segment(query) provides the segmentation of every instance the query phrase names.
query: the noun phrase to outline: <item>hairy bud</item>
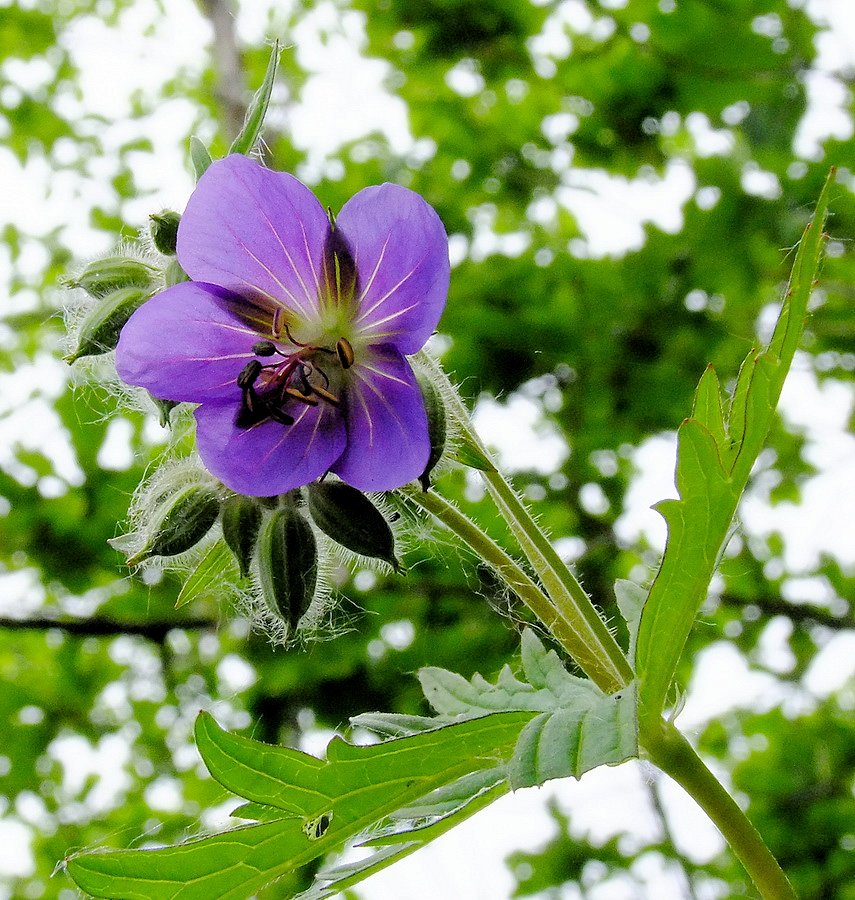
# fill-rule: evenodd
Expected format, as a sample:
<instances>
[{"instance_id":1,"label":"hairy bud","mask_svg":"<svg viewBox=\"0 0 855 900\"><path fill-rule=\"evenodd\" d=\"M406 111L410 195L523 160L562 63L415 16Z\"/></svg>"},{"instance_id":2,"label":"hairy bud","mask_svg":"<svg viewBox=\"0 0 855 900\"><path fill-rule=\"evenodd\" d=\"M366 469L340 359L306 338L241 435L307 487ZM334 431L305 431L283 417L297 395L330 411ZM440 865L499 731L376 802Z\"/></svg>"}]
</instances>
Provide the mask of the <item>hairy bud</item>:
<instances>
[{"instance_id":1,"label":"hairy bud","mask_svg":"<svg viewBox=\"0 0 855 900\"><path fill-rule=\"evenodd\" d=\"M328 481L309 485L307 489L308 508L313 520L324 534L349 551L367 557L381 560L392 566L395 571L400 571L400 563L395 554L394 536L388 522L374 504L358 490L342 482Z\"/></svg>"},{"instance_id":2,"label":"hairy bud","mask_svg":"<svg viewBox=\"0 0 855 900\"><path fill-rule=\"evenodd\" d=\"M220 501L216 491L209 483L190 483L167 495L154 507L151 520L146 527L146 537L142 547L128 557L127 564L132 566L156 556L172 557L181 554L195 546L209 531L216 521L220 507Z\"/></svg>"},{"instance_id":3,"label":"hairy bud","mask_svg":"<svg viewBox=\"0 0 855 900\"><path fill-rule=\"evenodd\" d=\"M164 255L175 255L176 251L177 236L180 219L179 213L171 210L165 210L160 213L150 215L149 229L155 248Z\"/></svg>"},{"instance_id":4,"label":"hairy bud","mask_svg":"<svg viewBox=\"0 0 855 900\"><path fill-rule=\"evenodd\" d=\"M65 360L69 363L83 357L107 353L115 349L122 329L132 314L149 298L151 292L149 287L124 287L116 290L100 298L82 321L78 335L77 347L74 352L66 356Z\"/></svg>"},{"instance_id":5,"label":"hairy bud","mask_svg":"<svg viewBox=\"0 0 855 900\"><path fill-rule=\"evenodd\" d=\"M234 494L223 503L221 513L221 524L225 541L235 557L242 577L247 577L262 520L262 508L254 498Z\"/></svg>"},{"instance_id":6,"label":"hairy bud","mask_svg":"<svg viewBox=\"0 0 855 900\"><path fill-rule=\"evenodd\" d=\"M430 445L430 453L425 469L419 477L419 481L423 490L426 491L431 487L430 474L439 462L445 449L447 434L447 424L444 403L440 392L429 377L425 373L417 372L417 379L422 395L427 416Z\"/></svg>"},{"instance_id":7,"label":"hairy bud","mask_svg":"<svg viewBox=\"0 0 855 900\"><path fill-rule=\"evenodd\" d=\"M267 516L258 533L255 556L259 586L264 600L272 613L291 629L295 629L312 602L317 585L318 557L315 536L308 522L295 506L289 504L275 510Z\"/></svg>"},{"instance_id":8,"label":"hairy bud","mask_svg":"<svg viewBox=\"0 0 855 900\"><path fill-rule=\"evenodd\" d=\"M136 258L125 256L110 256L95 261L86 266L80 275L67 281L67 286L73 288L81 288L94 297L101 297L118 289L134 287L144 289L152 289L158 273L154 267Z\"/></svg>"}]
</instances>

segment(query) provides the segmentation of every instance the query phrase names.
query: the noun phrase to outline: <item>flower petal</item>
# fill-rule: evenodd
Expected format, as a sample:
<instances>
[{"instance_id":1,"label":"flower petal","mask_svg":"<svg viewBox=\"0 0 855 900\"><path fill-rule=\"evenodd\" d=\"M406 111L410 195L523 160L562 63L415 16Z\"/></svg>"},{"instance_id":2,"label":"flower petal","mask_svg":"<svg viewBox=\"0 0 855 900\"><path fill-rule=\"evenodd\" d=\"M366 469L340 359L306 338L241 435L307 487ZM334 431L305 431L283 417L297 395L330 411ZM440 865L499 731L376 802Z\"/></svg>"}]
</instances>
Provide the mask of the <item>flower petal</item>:
<instances>
[{"instance_id":1,"label":"flower petal","mask_svg":"<svg viewBox=\"0 0 855 900\"><path fill-rule=\"evenodd\" d=\"M234 154L212 164L200 180L187 205L179 226L177 248L179 262L192 279L220 285L240 295L276 301L304 319L316 319L323 250L330 228L327 214L310 190L293 176L268 170L242 155Z\"/></svg>"},{"instance_id":2,"label":"flower petal","mask_svg":"<svg viewBox=\"0 0 855 900\"><path fill-rule=\"evenodd\" d=\"M341 231L351 248L359 275L357 325L367 342L392 345L405 354L415 353L422 347L436 327L445 304L449 283L448 241L443 224L431 206L416 193L394 183L363 189L346 203L336 218L336 227Z\"/></svg>"},{"instance_id":3,"label":"flower petal","mask_svg":"<svg viewBox=\"0 0 855 900\"><path fill-rule=\"evenodd\" d=\"M331 467L344 481L361 490L390 490L401 486L421 475L427 463L430 447L426 414L420 390L410 365L394 348L373 348L371 355L355 365L348 374L353 376L346 393L347 446L341 458Z\"/></svg>"},{"instance_id":4,"label":"flower petal","mask_svg":"<svg viewBox=\"0 0 855 900\"><path fill-rule=\"evenodd\" d=\"M252 345L259 340L259 333L229 309L234 300L225 290L213 285L184 282L168 289L144 303L131 317L122 330L116 353L117 372L125 383L144 387L161 399L196 402L214 398L241 397L235 380L249 359L253 358Z\"/></svg>"},{"instance_id":5,"label":"flower petal","mask_svg":"<svg viewBox=\"0 0 855 900\"><path fill-rule=\"evenodd\" d=\"M346 440L344 421L340 411L326 404L314 407L304 406L296 411L294 425L283 425L270 419L249 428L237 428L234 423L238 404L206 403L196 409L198 451L207 469L235 492L250 496L274 496L307 484L324 474L341 454Z\"/></svg>"}]
</instances>

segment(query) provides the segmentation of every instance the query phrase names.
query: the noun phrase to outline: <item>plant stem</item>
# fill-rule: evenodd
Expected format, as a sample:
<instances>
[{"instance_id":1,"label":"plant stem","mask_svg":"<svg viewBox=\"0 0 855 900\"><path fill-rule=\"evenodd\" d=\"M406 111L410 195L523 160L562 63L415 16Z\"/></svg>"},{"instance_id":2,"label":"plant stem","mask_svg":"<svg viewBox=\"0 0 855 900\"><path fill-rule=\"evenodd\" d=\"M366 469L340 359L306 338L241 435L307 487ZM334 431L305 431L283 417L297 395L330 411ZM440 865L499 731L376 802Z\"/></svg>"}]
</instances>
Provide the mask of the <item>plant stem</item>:
<instances>
[{"instance_id":1,"label":"plant stem","mask_svg":"<svg viewBox=\"0 0 855 900\"><path fill-rule=\"evenodd\" d=\"M718 828L745 868L764 900L797 900L794 890L777 862L744 812L707 767L683 735L671 724L660 720L657 724L644 727L640 736L640 740L652 762L685 789L703 809Z\"/></svg>"},{"instance_id":2,"label":"plant stem","mask_svg":"<svg viewBox=\"0 0 855 900\"><path fill-rule=\"evenodd\" d=\"M435 517L457 536L481 559L494 568L501 577L519 596L587 675L606 693L612 693L624 686L612 668L580 635L573 622L564 613L564 609L553 602L511 556L454 505L433 491L428 492L414 491L407 494L411 500Z\"/></svg>"},{"instance_id":3,"label":"plant stem","mask_svg":"<svg viewBox=\"0 0 855 900\"><path fill-rule=\"evenodd\" d=\"M597 609L578 581L563 561L510 484L495 467L481 472L493 501L512 532L523 553L540 579L551 601L552 619L561 621L565 633L574 637L569 641L559 639L581 668L607 693L612 693L628 685L635 677L632 667ZM434 384L443 385L442 393L449 413L461 437L486 461L491 463L488 451L472 428L468 412L458 394L441 368L424 353L419 360L429 369ZM551 631L553 625L536 612Z\"/></svg>"}]
</instances>

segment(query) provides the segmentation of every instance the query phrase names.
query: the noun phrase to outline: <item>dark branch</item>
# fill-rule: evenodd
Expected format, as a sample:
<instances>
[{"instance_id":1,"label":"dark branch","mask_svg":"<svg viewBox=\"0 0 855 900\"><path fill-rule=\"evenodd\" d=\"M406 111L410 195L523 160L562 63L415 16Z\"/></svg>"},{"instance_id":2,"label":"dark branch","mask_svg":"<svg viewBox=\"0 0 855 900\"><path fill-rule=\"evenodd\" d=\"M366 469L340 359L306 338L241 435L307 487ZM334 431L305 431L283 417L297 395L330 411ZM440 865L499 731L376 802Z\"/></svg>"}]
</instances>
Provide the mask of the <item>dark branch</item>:
<instances>
[{"instance_id":1,"label":"dark branch","mask_svg":"<svg viewBox=\"0 0 855 900\"><path fill-rule=\"evenodd\" d=\"M855 628L855 618L851 614L839 616L831 612L827 609L810 604L795 604L776 598L753 598L749 599L725 594L719 598L721 603L728 606L743 608L750 606L754 606L760 609L763 614L770 615L780 615L790 618L794 623L811 622L838 630Z\"/></svg>"},{"instance_id":2,"label":"dark branch","mask_svg":"<svg viewBox=\"0 0 855 900\"><path fill-rule=\"evenodd\" d=\"M121 635L139 636L160 644L164 642L167 634L173 630L206 630L216 628L218 623L214 620L198 618L172 621L126 622L97 617L86 619L54 619L47 617L20 619L0 616L0 628L9 631L21 631L26 630L39 631L58 630L77 637L109 637Z\"/></svg>"}]
</instances>

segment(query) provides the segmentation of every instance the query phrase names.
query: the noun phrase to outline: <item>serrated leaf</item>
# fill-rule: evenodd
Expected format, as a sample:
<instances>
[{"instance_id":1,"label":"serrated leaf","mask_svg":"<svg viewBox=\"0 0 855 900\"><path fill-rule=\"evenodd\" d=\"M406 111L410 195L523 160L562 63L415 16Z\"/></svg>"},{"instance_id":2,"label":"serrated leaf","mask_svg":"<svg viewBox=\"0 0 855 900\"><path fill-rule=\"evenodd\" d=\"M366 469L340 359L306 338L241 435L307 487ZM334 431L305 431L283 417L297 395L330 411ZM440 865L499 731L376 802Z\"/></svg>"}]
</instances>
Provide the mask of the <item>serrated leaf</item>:
<instances>
[{"instance_id":1,"label":"serrated leaf","mask_svg":"<svg viewBox=\"0 0 855 900\"><path fill-rule=\"evenodd\" d=\"M576 708L560 708L552 712L539 715L523 729L508 770L512 789L540 785L551 779L572 776L579 777L586 772L601 765L616 765L638 755L638 749L635 713L636 703L634 684L611 696L603 694L583 710Z\"/></svg>"},{"instance_id":2,"label":"serrated leaf","mask_svg":"<svg viewBox=\"0 0 855 900\"><path fill-rule=\"evenodd\" d=\"M448 717L430 717L402 714L373 712L358 715L350 719L351 726L355 728L359 727L368 729L385 738L394 738L412 735L442 727L454 721Z\"/></svg>"},{"instance_id":3,"label":"serrated leaf","mask_svg":"<svg viewBox=\"0 0 855 900\"><path fill-rule=\"evenodd\" d=\"M230 551L223 540L217 540L208 549L185 582L177 598L175 606L179 608L196 600L220 596L222 592L222 579L231 580L237 578L237 569Z\"/></svg>"},{"instance_id":4,"label":"serrated leaf","mask_svg":"<svg viewBox=\"0 0 855 900\"><path fill-rule=\"evenodd\" d=\"M174 847L144 851L125 851L78 854L67 862L68 873L82 889L98 897L179 900L244 900L277 878L351 840L375 822L382 822L395 810L473 771L495 767L507 758L530 713L510 712L464 722L415 736L364 747L352 746L337 738L329 744L327 761L287 748L268 745L225 732L204 712L197 721L197 744L215 779L257 805L243 811L269 818L277 808L285 818L242 827Z\"/></svg>"},{"instance_id":5,"label":"serrated leaf","mask_svg":"<svg viewBox=\"0 0 855 900\"><path fill-rule=\"evenodd\" d=\"M542 712L523 729L509 765L509 777L513 788L541 784L552 778L580 775L592 768L605 764L616 764L637 755L636 700L634 684L610 697L589 681L569 674L554 651L547 651L531 629L525 629L522 640L523 671L530 682L519 681L506 666L492 685L478 675L468 681L461 676L441 669L422 669L419 675L426 698L439 713L461 717L487 715L498 710L516 709Z\"/></svg>"},{"instance_id":6,"label":"serrated leaf","mask_svg":"<svg viewBox=\"0 0 855 900\"><path fill-rule=\"evenodd\" d=\"M678 431L677 482L679 500L666 500L657 506L668 524L668 540L661 564L642 614L637 640L636 659L639 682L639 716L642 722L658 720L666 702L671 682L697 612L702 605L752 467L768 435L777 402L804 325L808 302L821 258L823 228L833 171L825 184L814 215L800 243L778 321L770 345L764 352L752 351L742 365L729 406L728 419L722 433L717 380L708 368L697 390L693 419L686 420Z\"/></svg>"},{"instance_id":7,"label":"serrated leaf","mask_svg":"<svg viewBox=\"0 0 855 900\"><path fill-rule=\"evenodd\" d=\"M194 135L190 139L190 152L191 160L197 182L211 165L212 159L208 150L199 138Z\"/></svg>"},{"instance_id":8,"label":"serrated leaf","mask_svg":"<svg viewBox=\"0 0 855 900\"><path fill-rule=\"evenodd\" d=\"M248 154L254 146L261 132L264 120L269 104L278 65L280 50L279 41L275 40L263 82L254 95L248 108L244 124L240 132L234 140L228 153Z\"/></svg>"}]
</instances>

